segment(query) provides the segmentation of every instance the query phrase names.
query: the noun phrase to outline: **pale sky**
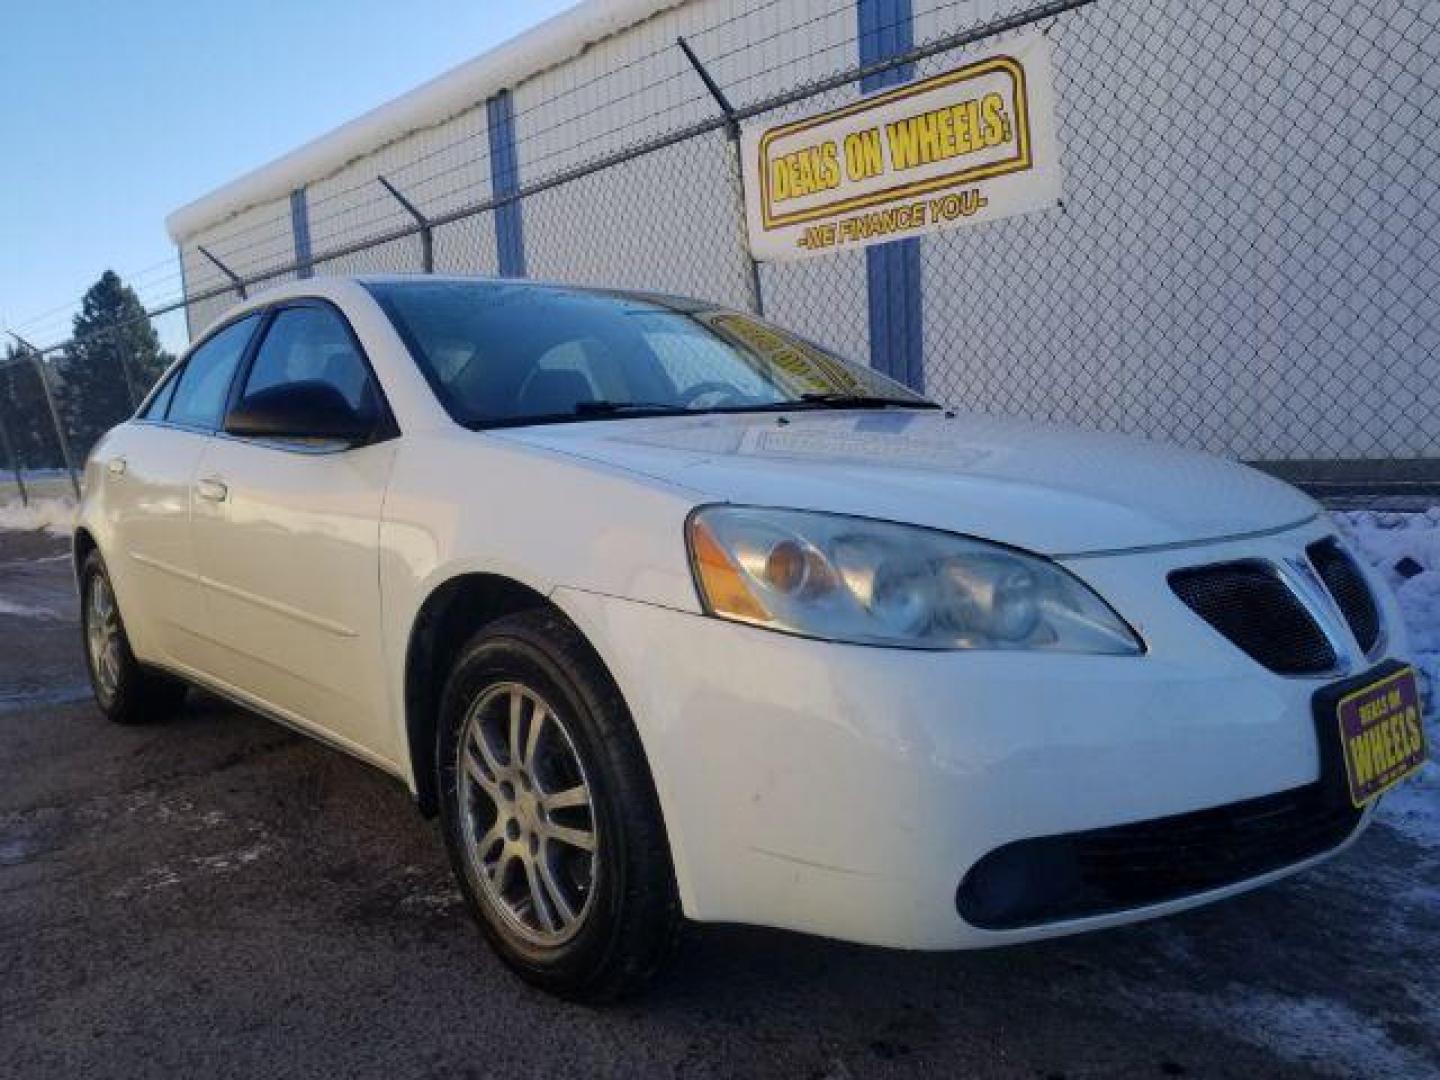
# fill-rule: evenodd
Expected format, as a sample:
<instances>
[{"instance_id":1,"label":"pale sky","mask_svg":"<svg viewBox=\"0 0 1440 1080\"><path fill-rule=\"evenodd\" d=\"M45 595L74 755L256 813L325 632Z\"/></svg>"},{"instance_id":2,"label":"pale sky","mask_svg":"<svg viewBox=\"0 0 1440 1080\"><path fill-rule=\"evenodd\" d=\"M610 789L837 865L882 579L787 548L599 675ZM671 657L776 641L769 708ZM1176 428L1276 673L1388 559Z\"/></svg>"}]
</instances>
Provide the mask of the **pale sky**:
<instances>
[{"instance_id":1,"label":"pale sky","mask_svg":"<svg viewBox=\"0 0 1440 1080\"><path fill-rule=\"evenodd\" d=\"M151 304L179 295L178 263L162 222L170 211L572 6L574 0L243 0L227 3L216 0L7 0L0 28L0 329L13 329L42 347L69 337L70 317L82 293L106 268L115 269ZM159 326L168 347L184 344L182 320L174 315Z\"/></svg>"}]
</instances>

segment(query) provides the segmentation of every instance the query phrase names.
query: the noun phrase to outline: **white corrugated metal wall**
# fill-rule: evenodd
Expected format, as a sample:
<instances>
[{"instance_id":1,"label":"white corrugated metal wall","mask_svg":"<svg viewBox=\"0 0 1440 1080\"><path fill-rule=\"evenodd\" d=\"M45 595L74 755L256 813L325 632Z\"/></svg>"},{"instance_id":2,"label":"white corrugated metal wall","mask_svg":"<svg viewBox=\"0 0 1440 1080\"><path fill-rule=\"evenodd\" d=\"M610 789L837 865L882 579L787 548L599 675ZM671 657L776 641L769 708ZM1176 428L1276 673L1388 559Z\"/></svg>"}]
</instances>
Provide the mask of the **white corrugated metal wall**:
<instances>
[{"instance_id":1,"label":"white corrugated metal wall","mask_svg":"<svg viewBox=\"0 0 1440 1080\"><path fill-rule=\"evenodd\" d=\"M950 403L1153 435L1251 459L1436 457L1440 424L1433 369L1440 305L1435 256L1440 194L1437 117L1414 108L1416 76L1434 83L1440 36L1414 18L1418 1L1334 6L1332 14L1298 2L1102 0L1053 24L1067 208L919 240L922 325L916 329L927 390ZM912 0L866 0L687 0L514 85L508 107L521 188L717 113L674 40L683 33L736 104L755 102L857 64L857 8L872 3L921 44L1018 7L995 0ZM732 150L723 131L716 131L523 198L516 218L528 276L679 292L744 308L751 300ZM408 216L375 182L383 174L431 217L491 198L494 175L485 101L307 182L310 246L316 254L408 223ZM765 314L855 357L872 356L867 300L886 281L857 253L762 268ZM280 197L186 238L181 252L190 293L225 284L197 244L245 274L295 259L290 200ZM436 233L436 269L489 274L500 270L496 212L444 225ZM419 269L419 239L411 237L317 265L317 272ZM859 92L845 88L759 118L758 123L831 107ZM230 302L224 298L193 305L189 324L196 331ZM958 63L952 52L919 64L920 76Z\"/></svg>"}]
</instances>

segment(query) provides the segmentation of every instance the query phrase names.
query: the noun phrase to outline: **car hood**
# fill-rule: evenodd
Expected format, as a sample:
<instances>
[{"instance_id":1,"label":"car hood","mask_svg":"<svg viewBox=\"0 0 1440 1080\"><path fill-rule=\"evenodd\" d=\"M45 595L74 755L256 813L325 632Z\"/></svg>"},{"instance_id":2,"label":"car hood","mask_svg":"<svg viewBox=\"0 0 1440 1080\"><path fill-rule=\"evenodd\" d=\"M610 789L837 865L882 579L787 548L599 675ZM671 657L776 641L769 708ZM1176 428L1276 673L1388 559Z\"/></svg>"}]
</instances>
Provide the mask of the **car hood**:
<instances>
[{"instance_id":1,"label":"car hood","mask_svg":"<svg viewBox=\"0 0 1440 1080\"><path fill-rule=\"evenodd\" d=\"M1190 543L1286 527L1310 519L1319 507L1296 489L1243 466L1201 454L1126 437L974 414L945 415L937 411L887 410L740 414L597 421L492 431L488 434L596 462L688 488L699 500L808 509L906 522L987 538L1052 556Z\"/></svg>"}]
</instances>

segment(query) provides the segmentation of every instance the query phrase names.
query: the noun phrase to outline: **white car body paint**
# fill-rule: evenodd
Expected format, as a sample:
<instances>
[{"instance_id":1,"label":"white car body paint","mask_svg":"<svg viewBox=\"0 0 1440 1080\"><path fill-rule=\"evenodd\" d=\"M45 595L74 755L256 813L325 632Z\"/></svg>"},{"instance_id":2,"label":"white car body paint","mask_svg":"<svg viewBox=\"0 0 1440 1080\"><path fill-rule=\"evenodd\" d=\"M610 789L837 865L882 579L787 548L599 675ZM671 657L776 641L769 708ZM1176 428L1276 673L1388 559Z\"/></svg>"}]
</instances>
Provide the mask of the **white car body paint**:
<instances>
[{"instance_id":1,"label":"white car body paint","mask_svg":"<svg viewBox=\"0 0 1440 1080\"><path fill-rule=\"evenodd\" d=\"M1187 609L1165 584L1169 569L1236 558L1285 558L1332 531L1312 500L1243 466L1119 437L971 416L865 411L609 420L472 433L450 420L369 292L352 279L314 279L269 290L227 315L300 296L327 298L346 314L383 387L401 436L360 450L317 454L133 421L105 435L88 461L79 522L104 554L135 653L336 744L416 787L405 725L405 663L415 618L432 591L463 573L500 574L549 597L584 633L614 676L634 717L657 787L687 916L777 926L861 942L912 948L982 947L1132 921L1254 887L1300 866L1154 906L1005 932L970 927L955 911L956 884L978 857L1011 840L1102 827L1212 807L1306 784L1320 775L1310 700L1324 680L1280 677L1250 660ZM715 501L830 511L949 529L1052 556L1092 587L1140 633L1145 656L920 651L826 643L721 621L702 613L683 540L686 517ZM1392 597L1371 575L1386 629L1384 657L1404 655L1405 642ZM226 484L228 500L210 503L195 493L200 480Z\"/></svg>"}]
</instances>

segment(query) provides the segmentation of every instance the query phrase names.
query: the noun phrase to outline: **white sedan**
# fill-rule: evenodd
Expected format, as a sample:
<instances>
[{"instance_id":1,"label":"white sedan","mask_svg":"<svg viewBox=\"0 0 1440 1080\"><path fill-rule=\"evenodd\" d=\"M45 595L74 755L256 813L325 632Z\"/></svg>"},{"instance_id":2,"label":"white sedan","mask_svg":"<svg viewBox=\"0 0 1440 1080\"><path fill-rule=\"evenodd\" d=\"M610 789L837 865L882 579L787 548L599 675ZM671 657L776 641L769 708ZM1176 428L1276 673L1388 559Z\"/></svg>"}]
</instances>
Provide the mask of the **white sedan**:
<instances>
[{"instance_id":1,"label":"white sedan","mask_svg":"<svg viewBox=\"0 0 1440 1080\"><path fill-rule=\"evenodd\" d=\"M439 813L456 877L486 936L512 968L552 991L597 1000L635 988L661 964L684 919L762 924L877 945L936 950L1001 945L1157 916L1239 892L1333 855L1361 832L1380 794L1424 760L1418 702L1393 598L1351 555L1312 500L1242 466L1126 438L947 412L889 380L751 316L674 298L519 282L395 277L298 281L241 304L202 336L130 420L104 436L88 463L75 543L90 672L100 708L120 723L159 718L195 684L324 740L399 778L427 814Z\"/></svg>"}]
</instances>

